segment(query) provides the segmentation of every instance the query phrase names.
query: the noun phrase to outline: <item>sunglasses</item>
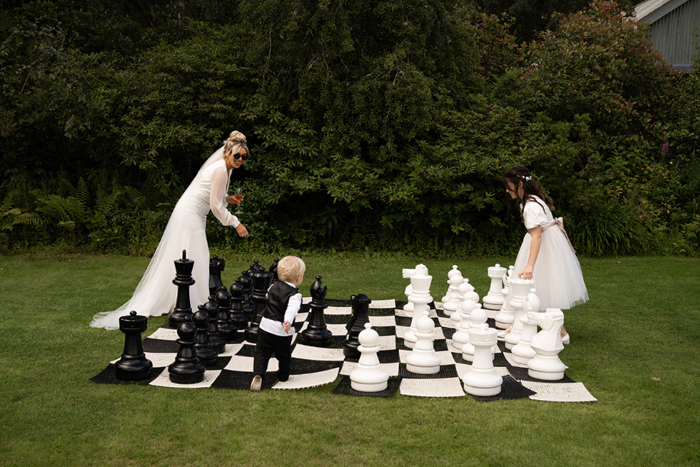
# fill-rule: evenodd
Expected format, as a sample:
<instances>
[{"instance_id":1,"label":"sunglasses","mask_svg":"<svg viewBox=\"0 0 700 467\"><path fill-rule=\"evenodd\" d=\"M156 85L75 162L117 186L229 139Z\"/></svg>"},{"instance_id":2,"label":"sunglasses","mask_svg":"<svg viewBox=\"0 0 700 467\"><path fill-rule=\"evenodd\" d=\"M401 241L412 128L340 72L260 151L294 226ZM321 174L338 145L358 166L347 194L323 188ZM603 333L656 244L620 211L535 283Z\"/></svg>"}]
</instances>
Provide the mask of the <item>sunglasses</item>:
<instances>
[{"instance_id":1,"label":"sunglasses","mask_svg":"<svg viewBox=\"0 0 700 467\"><path fill-rule=\"evenodd\" d=\"M233 156L235 160L241 159L246 162L249 156L246 152L245 156L238 153L234 153Z\"/></svg>"}]
</instances>

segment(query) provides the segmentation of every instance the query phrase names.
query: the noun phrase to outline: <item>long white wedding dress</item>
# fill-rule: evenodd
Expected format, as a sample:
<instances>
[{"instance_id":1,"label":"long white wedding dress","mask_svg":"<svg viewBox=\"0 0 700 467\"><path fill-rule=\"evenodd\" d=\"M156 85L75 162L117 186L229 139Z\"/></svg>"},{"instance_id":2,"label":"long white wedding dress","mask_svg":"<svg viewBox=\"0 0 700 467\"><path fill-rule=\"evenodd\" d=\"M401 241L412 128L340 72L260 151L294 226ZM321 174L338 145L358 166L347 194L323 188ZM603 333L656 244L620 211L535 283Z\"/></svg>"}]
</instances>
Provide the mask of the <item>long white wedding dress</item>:
<instances>
[{"instance_id":1,"label":"long white wedding dress","mask_svg":"<svg viewBox=\"0 0 700 467\"><path fill-rule=\"evenodd\" d=\"M182 253L185 249L187 257L194 261L193 276L196 283L189 288L192 309L196 310L198 305L206 302L208 298L209 270L209 252L205 229L207 213L211 210L223 225L237 227L239 223L238 219L227 210L226 196L231 172L227 170L224 158L223 146L207 160L178 202L172 213L159 244L148 266L131 299L114 311L97 313L89 325L95 328L104 328L108 330L119 329L119 318L128 314L133 310L143 316L158 316L169 313L175 306L177 295L177 286L172 282L176 274L174 261L182 258Z\"/></svg>"}]
</instances>

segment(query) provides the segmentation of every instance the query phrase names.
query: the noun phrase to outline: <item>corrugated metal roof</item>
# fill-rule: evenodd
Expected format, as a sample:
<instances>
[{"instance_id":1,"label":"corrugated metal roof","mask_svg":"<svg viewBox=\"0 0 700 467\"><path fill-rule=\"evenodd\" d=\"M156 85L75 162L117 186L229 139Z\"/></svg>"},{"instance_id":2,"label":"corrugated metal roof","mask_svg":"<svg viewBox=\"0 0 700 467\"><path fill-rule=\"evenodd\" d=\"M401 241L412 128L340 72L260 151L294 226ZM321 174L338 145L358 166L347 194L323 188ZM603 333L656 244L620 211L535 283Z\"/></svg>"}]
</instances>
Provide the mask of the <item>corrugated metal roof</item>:
<instances>
[{"instance_id":1,"label":"corrugated metal roof","mask_svg":"<svg viewBox=\"0 0 700 467\"><path fill-rule=\"evenodd\" d=\"M651 24L687 2L689 0L647 0L635 6L636 16L636 20Z\"/></svg>"}]
</instances>

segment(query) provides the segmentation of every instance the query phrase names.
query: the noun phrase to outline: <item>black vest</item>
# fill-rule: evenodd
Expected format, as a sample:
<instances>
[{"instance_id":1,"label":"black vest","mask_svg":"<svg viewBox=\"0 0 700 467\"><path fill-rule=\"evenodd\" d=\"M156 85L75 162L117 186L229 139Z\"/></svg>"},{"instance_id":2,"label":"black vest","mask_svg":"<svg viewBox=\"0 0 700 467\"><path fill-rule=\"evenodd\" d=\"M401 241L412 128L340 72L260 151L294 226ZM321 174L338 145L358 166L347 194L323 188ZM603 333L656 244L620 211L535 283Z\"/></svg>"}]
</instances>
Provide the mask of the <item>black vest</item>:
<instances>
[{"instance_id":1,"label":"black vest","mask_svg":"<svg viewBox=\"0 0 700 467\"><path fill-rule=\"evenodd\" d=\"M265 318L283 323L284 321L284 316L288 306L289 299L295 294L299 293L298 289L289 285L283 281L279 281L272 285L267 293L267 302L265 310L263 314Z\"/></svg>"}]
</instances>

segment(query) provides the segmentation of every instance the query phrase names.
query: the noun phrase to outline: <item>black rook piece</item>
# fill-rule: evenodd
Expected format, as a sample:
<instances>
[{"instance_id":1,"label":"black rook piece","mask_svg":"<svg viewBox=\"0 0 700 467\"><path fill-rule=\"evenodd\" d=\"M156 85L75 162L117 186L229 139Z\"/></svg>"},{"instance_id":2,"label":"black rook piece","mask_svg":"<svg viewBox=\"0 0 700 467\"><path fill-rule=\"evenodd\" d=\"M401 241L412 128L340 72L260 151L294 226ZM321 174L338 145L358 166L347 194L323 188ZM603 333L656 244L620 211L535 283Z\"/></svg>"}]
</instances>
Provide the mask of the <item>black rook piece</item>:
<instances>
[{"instance_id":1,"label":"black rook piece","mask_svg":"<svg viewBox=\"0 0 700 467\"><path fill-rule=\"evenodd\" d=\"M214 366L218 357L218 353L209 339L209 330L210 318L208 314L205 310L205 305L199 305L198 310L192 317L192 321L196 328L196 339L195 350L200 362L207 367Z\"/></svg>"},{"instance_id":2,"label":"black rook piece","mask_svg":"<svg viewBox=\"0 0 700 467\"><path fill-rule=\"evenodd\" d=\"M345 341L343 345L343 352L346 357L355 358L359 358L361 354L358 349L359 345L358 337L360 332L364 330L365 324L369 322L369 305L371 301L365 294L351 296L351 304L353 312L350 320L346 326L348 333Z\"/></svg>"},{"instance_id":3,"label":"black rook piece","mask_svg":"<svg viewBox=\"0 0 700 467\"><path fill-rule=\"evenodd\" d=\"M254 306L254 318L249 327L245 332L246 337L246 341L253 343L257 342L257 334L259 329L259 325L262 318L262 314L265 309L267 301L266 295L274 274L268 272L264 272L264 268L263 271L255 272L250 275L253 282L253 291L252 298Z\"/></svg>"},{"instance_id":4,"label":"black rook piece","mask_svg":"<svg viewBox=\"0 0 700 467\"><path fill-rule=\"evenodd\" d=\"M124 351L120 360L115 363L115 374L118 379L131 381L147 379L150 375L153 365L151 361L146 359L142 344L141 335L147 328L147 317L138 315L136 311L131 311L130 315L119 317L119 323L120 329L125 335Z\"/></svg>"},{"instance_id":5,"label":"black rook piece","mask_svg":"<svg viewBox=\"0 0 700 467\"><path fill-rule=\"evenodd\" d=\"M183 250L182 258L174 261L177 274L173 282L178 288L176 303L174 308L168 315L168 323L171 328L178 328L180 324L191 319L192 313L189 291L189 287L196 282L192 277L192 273L194 261L186 258L186 250Z\"/></svg>"},{"instance_id":6,"label":"black rook piece","mask_svg":"<svg viewBox=\"0 0 700 467\"><path fill-rule=\"evenodd\" d=\"M195 340L196 329L195 325L189 321L181 323L177 330L179 338L176 342L180 346L174 362L168 368L170 380L175 383L182 384L192 384L200 382L204 379L205 370L205 366L200 363L195 349L196 339Z\"/></svg>"},{"instance_id":7,"label":"black rook piece","mask_svg":"<svg viewBox=\"0 0 700 467\"><path fill-rule=\"evenodd\" d=\"M223 286L221 277L221 273L225 268L225 259L220 259L215 255L210 260L209 267L210 271L209 282L209 291L210 295L214 295L219 287Z\"/></svg>"},{"instance_id":8,"label":"black rook piece","mask_svg":"<svg viewBox=\"0 0 700 467\"><path fill-rule=\"evenodd\" d=\"M308 327L301 334L303 341L307 344L318 347L330 345L332 334L327 328L324 316L324 309L328 306L325 302L325 298L327 291L327 287L322 287L321 276L316 276L316 280L312 285L310 289L312 300L309 306L311 309Z\"/></svg>"}]
</instances>

